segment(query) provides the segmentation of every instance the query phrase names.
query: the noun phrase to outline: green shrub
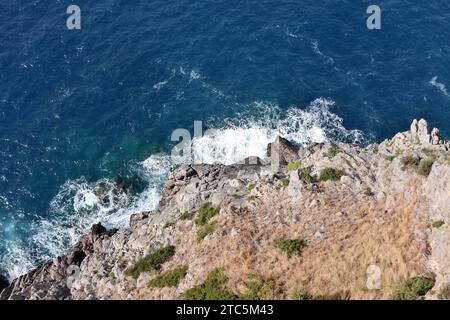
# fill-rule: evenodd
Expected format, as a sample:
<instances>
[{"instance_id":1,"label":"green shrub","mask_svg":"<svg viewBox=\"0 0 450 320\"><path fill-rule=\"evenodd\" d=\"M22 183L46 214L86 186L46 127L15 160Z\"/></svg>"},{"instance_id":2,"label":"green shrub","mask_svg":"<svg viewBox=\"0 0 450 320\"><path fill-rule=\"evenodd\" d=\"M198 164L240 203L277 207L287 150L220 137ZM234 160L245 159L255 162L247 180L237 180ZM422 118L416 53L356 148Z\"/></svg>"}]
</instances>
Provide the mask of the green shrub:
<instances>
[{"instance_id":1,"label":"green shrub","mask_svg":"<svg viewBox=\"0 0 450 320\"><path fill-rule=\"evenodd\" d=\"M406 168L417 169L420 163L420 159L416 157L410 156L406 156L401 159L402 166L403 164L403 169Z\"/></svg>"},{"instance_id":2,"label":"green shrub","mask_svg":"<svg viewBox=\"0 0 450 320\"><path fill-rule=\"evenodd\" d=\"M196 219L195 222L197 225L204 225L208 223L211 218L219 214L219 210L213 206L211 202L206 202L208 203L203 204L201 208L200 208Z\"/></svg>"},{"instance_id":3,"label":"green shrub","mask_svg":"<svg viewBox=\"0 0 450 320\"><path fill-rule=\"evenodd\" d=\"M330 158L334 158L336 155L344 151L336 145L332 145L328 150L326 154L326 156Z\"/></svg>"},{"instance_id":4,"label":"green shrub","mask_svg":"<svg viewBox=\"0 0 450 320\"><path fill-rule=\"evenodd\" d=\"M147 272L160 269L161 265L172 257L175 253L175 246L167 246L156 250L152 253L139 260L135 265L125 270L125 275L133 277L136 280L142 272Z\"/></svg>"},{"instance_id":5,"label":"green shrub","mask_svg":"<svg viewBox=\"0 0 450 320\"><path fill-rule=\"evenodd\" d=\"M311 176L312 170L310 167L302 170L299 174L299 179L303 182L307 184L315 182L314 181L314 179L312 175Z\"/></svg>"},{"instance_id":6,"label":"green shrub","mask_svg":"<svg viewBox=\"0 0 450 320\"><path fill-rule=\"evenodd\" d=\"M419 174L426 177L429 175L432 169L433 163L434 165L434 160L432 159L426 159L428 160L424 160L420 161L418 168L418 174Z\"/></svg>"},{"instance_id":7,"label":"green shrub","mask_svg":"<svg viewBox=\"0 0 450 320\"><path fill-rule=\"evenodd\" d=\"M217 268L212 270L206 279L203 284L192 288L188 290L180 296L180 299L185 300L235 300L236 296L226 290L225 286L228 279L223 273L223 269Z\"/></svg>"},{"instance_id":8,"label":"green shrub","mask_svg":"<svg viewBox=\"0 0 450 320\"><path fill-rule=\"evenodd\" d=\"M435 228L439 228L445 224L446 223L442 220L437 220L439 221L435 221L432 223L432 227Z\"/></svg>"},{"instance_id":9,"label":"green shrub","mask_svg":"<svg viewBox=\"0 0 450 320\"><path fill-rule=\"evenodd\" d=\"M247 292L239 298L245 300L271 300L276 298L281 292L281 290L274 280L267 280L262 277L258 275L250 275L249 283L247 285Z\"/></svg>"},{"instance_id":10,"label":"green shrub","mask_svg":"<svg viewBox=\"0 0 450 320\"><path fill-rule=\"evenodd\" d=\"M396 155L388 155L383 158L387 161L388 161L392 162L396 157Z\"/></svg>"},{"instance_id":11,"label":"green shrub","mask_svg":"<svg viewBox=\"0 0 450 320\"><path fill-rule=\"evenodd\" d=\"M307 244L305 240L301 239L279 239L274 241L274 247L275 247L286 253L287 253L288 257L297 256L299 256L303 251L306 248Z\"/></svg>"},{"instance_id":12,"label":"green shrub","mask_svg":"<svg viewBox=\"0 0 450 320\"><path fill-rule=\"evenodd\" d=\"M246 201L248 202L251 202L259 198L255 195L250 195L246 197Z\"/></svg>"},{"instance_id":13,"label":"green shrub","mask_svg":"<svg viewBox=\"0 0 450 320\"><path fill-rule=\"evenodd\" d=\"M423 148L422 151L425 155L431 158L436 158L437 156L435 150L428 148Z\"/></svg>"},{"instance_id":14,"label":"green shrub","mask_svg":"<svg viewBox=\"0 0 450 320\"><path fill-rule=\"evenodd\" d=\"M342 170L331 168L325 168L320 171L320 175L319 180L322 181L326 181L330 180L334 181L338 180L343 176L345 175L345 172Z\"/></svg>"},{"instance_id":15,"label":"green shrub","mask_svg":"<svg viewBox=\"0 0 450 320\"><path fill-rule=\"evenodd\" d=\"M434 285L434 280L426 277L418 276L420 277L414 277L404 281L394 293L393 298L397 300L415 300L420 297L426 295L428 291L432 289Z\"/></svg>"},{"instance_id":16,"label":"green shrub","mask_svg":"<svg viewBox=\"0 0 450 320\"><path fill-rule=\"evenodd\" d=\"M288 168L289 171L293 171L298 170L301 166L301 162L299 161L294 161L290 163L289 163L287 168Z\"/></svg>"},{"instance_id":17,"label":"green shrub","mask_svg":"<svg viewBox=\"0 0 450 320\"><path fill-rule=\"evenodd\" d=\"M193 218L194 214L194 213L187 211L186 211L178 218L181 220L189 220Z\"/></svg>"},{"instance_id":18,"label":"green shrub","mask_svg":"<svg viewBox=\"0 0 450 320\"><path fill-rule=\"evenodd\" d=\"M252 182L248 184L247 187L248 191L249 191L253 190L256 186L256 182Z\"/></svg>"},{"instance_id":19,"label":"green shrub","mask_svg":"<svg viewBox=\"0 0 450 320\"><path fill-rule=\"evenodd\" d=\"M287 185L288 187L290 182L289 179L285 178L281 180L282 185L286 187Z\"/></svg>"},{"instance_id":20,"label":"green shrub","mask_svg":"<svg viewBox=\"0 0 450 320\"><path fill-rule=\"evenodd\" d=\"M174 269L156 278L149 281L148 286L151 287L157 288L170 287L178 287L180 281L186 276L188 268L187 266L183 266Z\"/></svg>"},{"instance_id":21,"label":"green shrub","mask_svg":"<svg viewBox=\"0 0 450 320\"><path fill-rule=\"evenodd\" d=\"M312 300L313 298L314 297L310 294L306 292L295 292L291 297L292 300Z\"/></svg>"},{"instance_id":22,"label":"green shrub","mask_svg":"<svg viewBox=\"0 0 450 320\"><path fill-rule=\"evenodd\" d=\"M216 224L214 223L208 223L210 224L205 225L198 230L197 235L197 241L200 242L208 235L214 232L216 228Z\"/></svg>"}]
</instances>

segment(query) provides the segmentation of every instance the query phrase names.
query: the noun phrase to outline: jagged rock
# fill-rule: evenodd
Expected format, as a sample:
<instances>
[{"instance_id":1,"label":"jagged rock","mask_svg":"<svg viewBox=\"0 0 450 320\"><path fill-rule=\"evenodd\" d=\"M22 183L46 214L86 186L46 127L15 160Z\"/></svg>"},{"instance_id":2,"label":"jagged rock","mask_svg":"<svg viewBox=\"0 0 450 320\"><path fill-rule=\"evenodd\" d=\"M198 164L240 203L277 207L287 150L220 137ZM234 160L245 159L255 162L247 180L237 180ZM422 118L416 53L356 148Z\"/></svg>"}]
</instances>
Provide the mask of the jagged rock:
<instances>
[{"instance_id":1,"label":"jagged rock","mask_svg":"<svg viewBox=\"0 0 450 320\"><path fill-rule=\"evenodd\" d=\"M9 282L7 278L4 275L0 274L0 293L1 293L3 289L9 286Z\"/></svg>"},{"instance_id":2,"label":"jagged rock","mask_svg":"<svg viewBox=\"0 0 450 320\"><path fill-rule=\"evenodd\" d=\"M298 149L291 142L284 138L277 136L274 142L269 144L267 147L267 156L272 159L276 159L277 154L279 158L280 164L286 164L294 161L298 159Z\"/></svg>"},{"instance_id":3,"label":"jagged rock","mask_svg":"<svg viewBox=\"0 0 450 320\"><path fill-rule=\"evenodd\" d=\"M430 144L430 136L428 130L428 124L426 120L422 119L420 120L419 120L417 128L417 135L420 143L426 145Z\"/></svg>"},{"instance_id":4,"label":"jagged rock","mask_svg":"<svg viewBox=\"0 0 450 320\"><path fill-rule=\"evenodd\" d=\"M431 144L433 145L437 145L441 143L440 133L439 129L435 128L433 128L431 132L431 138L430 136Z\"/></svg>"}]
</instances>

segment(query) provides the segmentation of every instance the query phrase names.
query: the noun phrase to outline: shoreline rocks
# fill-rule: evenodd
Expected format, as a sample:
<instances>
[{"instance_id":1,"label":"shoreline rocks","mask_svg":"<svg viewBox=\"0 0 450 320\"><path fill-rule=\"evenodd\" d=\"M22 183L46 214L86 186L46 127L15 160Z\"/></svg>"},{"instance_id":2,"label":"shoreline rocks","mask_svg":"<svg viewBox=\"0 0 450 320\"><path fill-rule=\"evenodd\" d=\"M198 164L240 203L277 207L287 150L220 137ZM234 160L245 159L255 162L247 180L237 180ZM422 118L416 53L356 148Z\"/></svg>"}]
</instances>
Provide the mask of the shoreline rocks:
<instances>
[{"instance_id":1,"label":"shoreline rocks","mask_svg":"<svg viewBox=\"0 0 450 320\"><path fill-rule=\"evenodd\" d=\"M450 182L450 143L442 140L437 129L429 130L424 119L412 123L409 131L399 133L392 138L366 148L345 144L311 144L299 149L281 136L268 145L267 159L249 158L240 163L227 166L218 164L196 164L180 166L170 174L163 190L159 209L151 212L137 212L131 216L129 226L121 229L108 230L100 224L93 225L66 256L59 257L9 283L0 277L0 299L174 299L190 288L203 282L210 271L219 266L228 274L230 291L242 293L242 285L248 281L248 272L257 273L281 285L277 299L288 299L290 292L309 292L317 296L342 292L352 299L388 299L391 295L390 288L411 275L426 275L435 281L435 290L427 295L428 300L438 298L438 293L450 286L450 264L448 260L450 249ZM170 244L177 248L172 258L156 270L141 273L136 280L125 272L142 258ZM177 288L148 288L148 281L180 266L188 266L187 274ZM296 239L300 238L307 244L301 257L290 258L272 246L276 239ZM367 280L363 271L370 265L380 265L386 282L380 290L371 291L364 287ZM208 207L211 223L204 226L195 224L195 218ZM278 157L280 166L271 166L270 158Z\"/></svg>"}]
</instances>

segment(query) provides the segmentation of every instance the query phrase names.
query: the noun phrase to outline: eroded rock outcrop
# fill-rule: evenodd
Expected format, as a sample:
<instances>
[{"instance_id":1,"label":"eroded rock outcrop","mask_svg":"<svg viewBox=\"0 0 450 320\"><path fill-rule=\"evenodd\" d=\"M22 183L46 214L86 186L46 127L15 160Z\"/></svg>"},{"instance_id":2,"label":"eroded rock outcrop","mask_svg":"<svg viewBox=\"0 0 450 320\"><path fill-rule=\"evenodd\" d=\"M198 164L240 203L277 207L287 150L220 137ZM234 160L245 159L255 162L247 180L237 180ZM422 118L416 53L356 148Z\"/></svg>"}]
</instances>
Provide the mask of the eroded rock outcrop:
<instances>
[{"instance_id":1,"label":"eroded rock outcrop","mask_svg":"<svg viewBox=\"0 0 450 320\"><path fill-rule=\"evenodd\" d=\"M450 165L449 142L442 140L437 129L429 130L425 120L415 121L409 130L379 144L362 147L344 144L313 144L297 148L281 137L268 146L268 157L264 159L248 159L232 166L196 164L182 166L171 173L164 188L159 209L151 212L137 213L131 217L129 228L109 231L99 225L94 226L89 234L83 236L71 252L13 281L1 294L1 299L175 299L192 287L202 283L211 270L220 266L227 277L227 289L235 295L244 295L251 274L258 274L274 288L272 298L288 299L305 292L316 298L385 299L392 297L393 289L407 279L416 276L423 276L433 280L434 288L426 295L428 299L447 298L445 294L450 286ZM133 278L128 272L140 259L168 245L175 247L175 254L157 269L143 271ZM159 288L148 287L149 281L182 266L186 267L186 274L176 286ZM303 252L297 256L286 255L273 242L281 239L302 239ZM202 210L211 210L208 224L204 225L194 222ZM280 167L272 166L270 160L275 149L279 152ZM379 270L380 278L377 286L368 286L374 283L371 270Z\"/></svg>"}]
</instances>

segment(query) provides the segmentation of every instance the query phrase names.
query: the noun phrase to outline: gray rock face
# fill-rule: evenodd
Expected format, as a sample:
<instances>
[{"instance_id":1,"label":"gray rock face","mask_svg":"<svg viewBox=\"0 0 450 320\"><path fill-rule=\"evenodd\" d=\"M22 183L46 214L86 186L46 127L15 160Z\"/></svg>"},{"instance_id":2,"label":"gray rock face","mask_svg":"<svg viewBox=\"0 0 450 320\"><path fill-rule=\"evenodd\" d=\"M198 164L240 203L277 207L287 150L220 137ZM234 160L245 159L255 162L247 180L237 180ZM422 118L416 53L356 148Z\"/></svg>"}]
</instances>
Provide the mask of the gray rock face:
<instances>
[{"instance_id":1,"label":"gray rock face","mask_svg":"<svg viewBox=\"0 0 450 320\"><path fill-rule=\"evenodd\" d=\"M298 159L298 149L291 142L284 138L277 136L274 142L269 144L267 148L267 156L274 161L279 160L279 164L285 164L289 163Z\"/></svg>"},{"instance_id":2,"label":"gray rock face","mask_svg":"<svg viewBox=\"0 0 450 320\"><path fill-rule=\"evenodd\" d=\"M4 275L0 274L0 293L1 293L3 289L9 286L9 282L7 278Z\"/></svg>"}]
</instances>

